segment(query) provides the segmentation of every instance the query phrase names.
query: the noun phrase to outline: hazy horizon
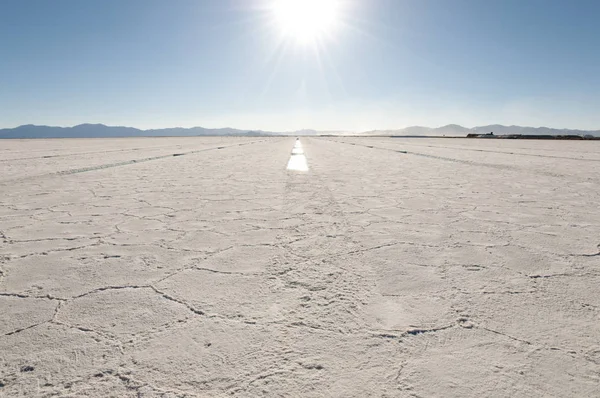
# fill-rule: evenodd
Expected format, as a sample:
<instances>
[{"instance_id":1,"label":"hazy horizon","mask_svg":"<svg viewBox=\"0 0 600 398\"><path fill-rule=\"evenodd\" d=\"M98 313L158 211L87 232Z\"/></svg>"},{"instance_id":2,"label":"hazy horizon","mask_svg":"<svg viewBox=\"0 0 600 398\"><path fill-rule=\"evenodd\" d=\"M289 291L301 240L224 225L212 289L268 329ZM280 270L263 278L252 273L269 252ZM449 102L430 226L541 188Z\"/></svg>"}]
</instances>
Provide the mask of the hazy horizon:
<instances>
[{"instance_id":1,"label":"hazy horizon","mask_svg":"<svg viewBox=\"0 0 600 398\"><path fill-rule=\"evenodd\" d=\"M582 131L592 131L599 132L600 128L594 129L579 129L567 127L545 126L524 126L512 124L508 125L493 123L483 125L471 126L466 126L454 123L448 123L443 125L437 126L414 125L395 128L382 128L367 130L329 129L325 130L308 127L290 130L271 130L259 128L257 129L249 129L237 126L215 126L195 125L187 126L177 125L162 127L144 128L128 125L115 125L99 122L87 122L74 125L57 125L35 124L29 123L11 127L0 127L0 130L11 130L27 126L58 128L71 128L88 125L91 126L103 126L111 128L131 128L143 131L156 130L179 129L190 129L199 128L209 130L225 130L225 129L269 132L284 133L292 133L302 131L331 132L342 132L363 133L375 131L400 131L415 128L434 129L439 129L457 127L471 130L479 128L490 127L520 128L531 129L544 129Z\"/></svg>"}]
</instances>

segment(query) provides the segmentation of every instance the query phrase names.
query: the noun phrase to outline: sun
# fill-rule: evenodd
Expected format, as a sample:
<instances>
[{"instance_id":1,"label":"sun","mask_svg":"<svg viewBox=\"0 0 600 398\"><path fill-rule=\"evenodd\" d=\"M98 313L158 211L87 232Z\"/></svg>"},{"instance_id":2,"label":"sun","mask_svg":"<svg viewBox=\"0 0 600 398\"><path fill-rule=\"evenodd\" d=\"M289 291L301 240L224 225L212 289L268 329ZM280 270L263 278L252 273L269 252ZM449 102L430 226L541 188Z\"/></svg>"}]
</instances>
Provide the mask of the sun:
<instances>
[{"instance_id":1,"label":"sun","mask_svg":"<svg viewBox=\"0 0 600 398\"><path fill-rule=\"evenodd\" d=\"M339 21L339 0L274 0L272 10L276 21L284 36L297 40L300 43L305 44L319 40L332 34L336 27Z\"/></svg>"}]
</instances>

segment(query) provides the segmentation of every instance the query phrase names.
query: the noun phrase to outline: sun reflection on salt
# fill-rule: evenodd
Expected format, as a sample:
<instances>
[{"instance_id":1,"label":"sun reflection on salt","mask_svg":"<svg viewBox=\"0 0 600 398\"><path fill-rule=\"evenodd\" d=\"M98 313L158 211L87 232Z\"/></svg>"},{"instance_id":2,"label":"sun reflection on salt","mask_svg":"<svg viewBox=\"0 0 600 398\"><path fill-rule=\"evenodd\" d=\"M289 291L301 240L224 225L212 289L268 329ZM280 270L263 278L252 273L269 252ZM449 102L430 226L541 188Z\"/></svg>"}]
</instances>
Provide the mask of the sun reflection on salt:
<instances>
[{"instance_id":1,"label":"sun reflection on salt","mask_svg":"<svg viewBox=\"0 0 600 398\"><path fill-rule=\"evenodd\" d=\"M307 162L302 146L301 142L297 139L291 153L291 156L287 165L287 170L300 171L308 171L308 166Z\"/></svg>"}]
</instances>

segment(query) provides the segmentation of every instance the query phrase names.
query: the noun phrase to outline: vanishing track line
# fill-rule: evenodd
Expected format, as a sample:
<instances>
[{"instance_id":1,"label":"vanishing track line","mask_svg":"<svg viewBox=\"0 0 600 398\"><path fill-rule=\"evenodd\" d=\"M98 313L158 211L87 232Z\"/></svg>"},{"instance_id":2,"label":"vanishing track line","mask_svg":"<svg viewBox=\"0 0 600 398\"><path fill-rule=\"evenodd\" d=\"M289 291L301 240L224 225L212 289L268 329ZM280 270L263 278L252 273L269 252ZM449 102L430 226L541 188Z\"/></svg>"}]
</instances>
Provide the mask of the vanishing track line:
<instances>
[{"instance_id":1,"label":"vanishing track line","mask_svg":"<svg viewBox=\"0 0 600 398\"><path fill-rule=\"evenodd\" d=\"M424 145L409 143L401 143L404 145L412 146L433 148L444 149L450 149L464 151L495 153L507 155L530 156L534 157L549 158L562 159L580 161L596 162L600 162L600 159L596 159L576 158L563 156L551 155L533 154L529 153L511 152L499 151L483 149L479 149L460 147L448 146Z\"/></svg>"},{"instance_id":2,"label":"vanishing track line","mask_svg":"<svg viewBox=\"0 0 600 398\"><path fill-rule=\"evenodd\" d=\"M362 147L371 149L380 150L415 156L432 159L480 167L484 167L499 170L503 170L521 172L528 172L551 177L564 178L572 178L572 176L568 176L561 174L519 167L511 165L494 164L468 160L464 160L460 159L442 156L428 154L420 152L412 152L414 151L396 149L367 144L362 144L340 140L327 140L327 141Z\"/></svg>"},{"instance_id":3,"label":"vanishing track line","mask_svg":"<svg viewBox=\"0 0 600 398\"><path fill-rule=\"evenodd\" d=\"M105 169L136 164L173 157L185 156L210 151L254 144L266 141L265 139L255 141L238 143L229 145L225 145L178 153L173 153L162 155L118 162L104 164L95 166L71 169L54 172L38 175L11 179L0 181L0 185L11 183L35 180L47 177L69 175Z\"/></svg>"},{"instance_id":4,"label":"vanishing track line","mask_svg":"<svg viewBox=\"0 0 600 398\"><path fill-rule=\"evenodd\" d=\"M63 154L47 155L30 157L26 157L6 159L0 159L0 162L6 163L14 161L30 160L43 159L47 159L77 156L95 154L99 154L121 152L132 152L146 150L157 150L169 148L178 148L182 145L168 145L166 146L154 146L148 147L128 148L122 149L104 150L94 151L78 152Z\"/></svg>"}]
</instances>

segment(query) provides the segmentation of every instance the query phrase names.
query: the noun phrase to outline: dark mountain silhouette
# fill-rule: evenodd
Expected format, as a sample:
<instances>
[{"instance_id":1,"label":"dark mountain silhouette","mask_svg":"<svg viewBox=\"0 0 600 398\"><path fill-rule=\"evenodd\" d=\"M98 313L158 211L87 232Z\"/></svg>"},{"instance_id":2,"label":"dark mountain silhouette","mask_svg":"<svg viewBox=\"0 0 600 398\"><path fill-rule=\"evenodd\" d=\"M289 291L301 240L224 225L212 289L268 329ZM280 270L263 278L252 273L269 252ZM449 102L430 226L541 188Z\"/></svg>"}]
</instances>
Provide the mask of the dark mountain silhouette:
<instances>
[{"instance_id":1,"label":"dark mountain silhouette","mask_svg":"<svg viewBox=\"0 0 600 398\"><path fill-rule=\"evenodd\" d=\"M71 127L55 127L47 126L25 125L10 129L0 129L0 138L98 138L103 137L107 138L116 137L149 137L172 136L251 136L274 135L279 134L269 132L241 130L229 128L211 129L199 127L187 128L173 128L142 130L130 127L116 126L108 126L101 124L83 124Z\"/></svg>"}]
</instances>

